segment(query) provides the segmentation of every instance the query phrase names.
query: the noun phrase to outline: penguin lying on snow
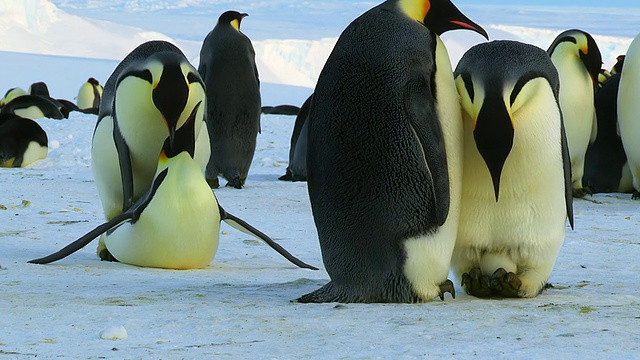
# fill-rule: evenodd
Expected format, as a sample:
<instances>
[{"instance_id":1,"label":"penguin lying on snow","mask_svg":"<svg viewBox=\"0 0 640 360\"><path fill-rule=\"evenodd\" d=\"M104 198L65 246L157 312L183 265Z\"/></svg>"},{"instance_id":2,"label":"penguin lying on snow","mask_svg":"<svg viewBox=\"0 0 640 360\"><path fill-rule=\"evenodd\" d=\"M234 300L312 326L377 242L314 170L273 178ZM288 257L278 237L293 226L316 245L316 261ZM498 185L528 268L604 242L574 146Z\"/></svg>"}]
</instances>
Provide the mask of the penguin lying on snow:
<instances>
[{"instance_id":1,"label":"penguin lying on snow","mask_svg":"<svg viewBox=\"0 0 640 360\"><path fill-rule=\"evenodd\" d=\"M257 135L260 131L260 119L261 107L260 86L257 68L255 62L255 51L249 38L240 31L241 20L248 15L230 10L220 16L215 27L205 38L202 45L198 70L206 85L207 97L207 107L206 120L211 142L211 157L206 169L206 177L213 189L219 186L218 176L221 175L228 181L227 185L239 189L244 186L255 151Z\"/></svg>"},{"instance_id":2,"label":"penguin lying on snow","mask_svg":"<svg viewBox=\"0 0 640 360\"><path fill-rule=\"evenodd\" d=\"M46 158L48 151L48 139L46 133L41 126L31 119L23 118L13 114L0 114L0 167L24 167L29 165L38 160Z\"/></svg>"},{"instance_id":3,"label":"penguin lying on snow","mask_svg":"<svg viewBox=\"0 0 640 360\"><path fill-rule=\"evenodd\" d=\"M46 257L29 261L31 263L44 264L59 260L82 248L98 236L104 234L104 242L111 255L121 262L137 266L179 269L192 269L205 267L212 261L218 248L220 220L236 228L263 240L269 245L294 264L302 268L317 269L297 259L264 234L242 220L226 212L220 205L205 179L199 164L192 159L195 149L195 129L196 117L192 115L173 137L165 141L160 154L156 174L149 189L128 210L104 223L59 251Z\"/></svg>"},{"instance_id":4,"label":"penguin lying on snow","mask_svg":"<svg viewBox=\"0 0 640 360\"><path fill-rule=\"evenodd\" d=\"M581 30L573 29L560 33L549 48L548 53L558 71L560 84L559 102L561 107L566 128L572 171L572 184L574 196L582 198L585 194L582 184L585 157L588 145L594 139L597 126L596 121L594 101L602 60L601 54L595 41L591 35Z\"/></svg>"},{"instance_id":5,"label":"penguin lying on snow","mask_svg":"<svg viewBox=\"0 0 640 360\"><path fill-rule=\"evenodd\" d=\"M0 99L0 107L3 107L13 99L19 96L25 95L29 95L26 91L19 87L13 87L15 88L11 88L7 91L2 99Z\"/></svg>"},{"instance_id":6,"label":"penguin lying on snow","mask_svg":"<svg viewBox=\"0 0 640 360\"><path fill-rule=\"evenodd\" d=\"M300 112L300 108L296 106L292 105L279 105L275 106L261 106L261 114L274 115L296 115Z\"/></svg>"},{"instance_id":7,"label":"penguin lying on snow","mask_svg":"<svg viewBox=\"0 0 640 360\"><path fill-rule=\"evenodd\" d=\"M475 296L534 297L540 293L552 271L565 235L565 225L567 216L573 228L572 194L569 155L558 98L559 84L557 71L545 51L534 46L513 41L495 41L474 46L463 55L455 71L456 81L462 104L464 125L464 166L458 237L452 259L452 267L467 293Z\"/></svg>"},{"instance_id":8,"label":"penguin lying on snow","mask_svg":"<svg viewBox=\"0 0 640 360\"><path fill-rule=\"evenodd\" d=\"M318 79L310 111L307 162L308 190L325 266L332 280L320 289L299 298L298 302L408 302L429 301L448 292L454 294L454 287L447 277L456 234L461 174L461 114L448 54L438 34L454 29L469 29L487 36L485 31L466 17L448 0L388 0L357 18L341 34Z\"/></svg>"},{"instance_id":9,"label":"penguin lying on snow","mask_svg":"<svg viewBox=\"0 0 640 360\"><path fill-rule=\"evenodd\" d=\"M64 106L50 98L37 95L22 95L12 99L2 107L0 112L4 114L14 114L26 118L33 119L48 118L60 120L63 119L68 118L69 112L60 111Z\"/></svg>"},{"instance_id":10,"label":"penguin lying on snow","mask_svg":"<svg viewBox=\"0 0 640 360\"><path fill-rule=\"evenodd\" d=\"M279 177L279 180L286 181L306 181L307 177L306 156L307 156L308 120L309 111L311 104L312 96L309 96L300 109L295 122L290 144L289 161L285 175Z\"/></svg>"}]
</instances>

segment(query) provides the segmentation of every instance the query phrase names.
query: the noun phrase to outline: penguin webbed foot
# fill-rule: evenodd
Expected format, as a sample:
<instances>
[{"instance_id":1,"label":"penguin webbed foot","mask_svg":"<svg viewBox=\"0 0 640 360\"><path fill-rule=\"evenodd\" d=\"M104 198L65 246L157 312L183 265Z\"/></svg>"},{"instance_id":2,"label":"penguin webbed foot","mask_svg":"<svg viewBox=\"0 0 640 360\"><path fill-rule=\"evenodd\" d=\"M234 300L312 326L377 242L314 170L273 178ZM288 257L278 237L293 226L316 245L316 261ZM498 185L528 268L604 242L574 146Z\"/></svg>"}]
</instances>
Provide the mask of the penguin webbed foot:
<instances>
[{"instance_id":1,"label":"penguin webbed foot","mask_svg":"<svg viewBox=\"0 0 640 360\"><path fill-rule=\"evenodd\" d=\"M453 299L455 299L455 288L453 282L449 279L448 278L445 282L440 285L440 292L439 297L441 301L444 301L444 297L445 293L450 293Z\"/></svg>"},{"instance_id":2,"label":"penguin webbed foot","mask_svg":"<svg viewBox=\"0 0 640 360\"><path fill-rule=\"evenodd\" d=\"M219 180L216 176L215 178L211 179L206 179L207 182L211 189L216 189L220 187Z\"/></svg>"},{"instance_id":3,"label":"penguin webbed foot","mask_svg":"<svg viewBox=\"0 0 640 360\"><path fill-rule=\"evenodd\" d=\"M511 272L507 272L504 268L499 268L492 274L490 282L490 286L494 294L499 295L505 298L519 298L519 291L522 285L521 281L517 275Z\"/></svg>"},{"instance_id":4,"label":"penguin webbed foot","mask_svg":"<svg viewBox=\"0 0 640 360\"><path fill-rule=\"evenodd\" d=\"M234 178L228 181L226 185L228 187L232 187L238 189L242 189L244 185L245 180L240 178L241 177L234 177Z\"/></svg>"},{"instance_id":5,"label":"penguin webbed foot","mask_svg":"<svg viewBox=\"0 0 640 360\"><path fill-rule=\"evenodd\" d=\"M463 273L462 278L461 285L469 295L481 298L489 298L492 294L491 284L491 280L488 275L483 275L479 268L474 268L467 273Z\"/></svg>"},{"instance_id":6,"label":"penguin webbed foot","mask_svg":"<svg viewBox=\"0 0 640 360\"><path fill-rule=\"evenodd\" d=\"M572 192L573 194L573 198L581 198L586 197L584 196L588 194L587 193L584 188L576 189L575 187Z\"/></svg>"},{"instance_id":7,"label":"penguin webbed foot","mask_svg":"<svg viewBox=\"0 0 640 360\"><path fill-rule=\"evenodd\" d=\"M634 200L640 199L640 192L636 191L635 190L632 194L632 195L631 199Z\"/></svg>"},{"instance_id":8,"label":"penguin webbed foot","mask_svg":"<svg viewBox=\"0 0 640 360\"><path fill-rule=\"evenodd\" d=\"M104 248L98 254L101 260L101 261L118 262L120 262L105 248Z\"/></svg>"}]
</instances>

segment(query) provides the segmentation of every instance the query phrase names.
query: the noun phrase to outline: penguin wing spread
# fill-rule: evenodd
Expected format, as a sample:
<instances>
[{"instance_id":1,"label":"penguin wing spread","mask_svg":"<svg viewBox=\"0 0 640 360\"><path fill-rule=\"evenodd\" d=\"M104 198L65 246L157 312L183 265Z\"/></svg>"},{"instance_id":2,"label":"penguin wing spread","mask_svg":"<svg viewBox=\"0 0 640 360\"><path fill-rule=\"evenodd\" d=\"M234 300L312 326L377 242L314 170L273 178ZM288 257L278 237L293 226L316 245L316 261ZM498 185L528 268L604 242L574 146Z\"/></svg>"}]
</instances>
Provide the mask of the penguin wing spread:
<instances>
[{"instance_id":1,"label":"penguin wing spread","mask_svg":"<svg viewBox=\"0 0 640 360\"><path fill-rule=\"evenodd\" d=\"M405 95L405 107L410 124L422 148L430 183L425 185L430 186L429 190L432 194L432 198L435 203L435 217L439 226L443 225L447 218L450 204L450 200L448 170L445 145L441 128L435 108L435 104L425 79L409 81Z\"/></svg>"}]
</instances>

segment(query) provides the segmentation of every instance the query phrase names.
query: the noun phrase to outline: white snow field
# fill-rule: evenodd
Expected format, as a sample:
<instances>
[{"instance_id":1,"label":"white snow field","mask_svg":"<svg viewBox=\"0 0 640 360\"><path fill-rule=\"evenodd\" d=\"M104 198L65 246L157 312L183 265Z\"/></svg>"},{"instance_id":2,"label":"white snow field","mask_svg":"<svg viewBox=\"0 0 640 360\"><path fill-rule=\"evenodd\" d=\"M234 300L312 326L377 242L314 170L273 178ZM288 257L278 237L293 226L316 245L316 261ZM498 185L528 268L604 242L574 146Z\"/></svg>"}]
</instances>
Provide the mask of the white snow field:
<instances>
[{"instance_id":1,"label":"white snow field","mask_svg":"<svg viewBox=\"0 0 640 360\"><path fill-rule=\"evenodd\" d=\"M327 272L298 269L263 243L223 224L219 250L211 265L201 270L178 271L143 268L99 261L95 254L96 242L65 259L49 265L26 264L28 260L53 253L104 221L90 166L90 143L96 116L73 113L69 120L38 120L49 135L50 156L28 168L0 170L0 359L70 359L337 358L386 359L441 358L505 358L544 359L635 358L640 348L640 261L640 204L627 194L598 195L574 202L576 230L569 229L550 281L555 286L534 299L482 300L464 294L457 279L457 296L422 304L297 304L290 301L328 282ZM300 104L309 94L334 41L346 23L377 2L267 0L245 3L238 0L209 1L199 0L161 1L0 0L0 51L0 90L46 80L54 97L72 99L83 82L92 75L104 83L120 58L142 41L152 38L172 39L196 63L200 43L222 11L233 8L251 13L242 26L254 42L260 65L264 105ZM322 269L322 260L305 184L277 181L285 171L294 116L263 115L257 149L245 190L222 188L215 192L224 208L265 232L299 258ZM479 2L460 7L495 38L517 38L546 48L556 34L572 26L593 31L609 64L622 53L640 27L639 8L609 9L542 8L490 6L485 9ZM459 31L445 36L454 61L472 44L482 40L474 34ZM537 14L570 14L544 22ZM607 24L605 19L624 19Z\"/></svg>"}]
</instances>

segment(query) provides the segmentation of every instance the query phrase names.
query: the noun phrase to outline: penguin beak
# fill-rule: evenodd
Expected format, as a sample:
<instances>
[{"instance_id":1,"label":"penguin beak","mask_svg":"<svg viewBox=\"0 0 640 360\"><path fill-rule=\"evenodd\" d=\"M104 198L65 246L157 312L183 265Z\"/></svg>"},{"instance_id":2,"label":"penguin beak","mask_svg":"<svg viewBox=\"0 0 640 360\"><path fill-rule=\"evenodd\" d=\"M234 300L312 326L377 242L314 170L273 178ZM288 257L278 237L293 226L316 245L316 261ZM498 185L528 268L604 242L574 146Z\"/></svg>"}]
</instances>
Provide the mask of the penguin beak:
<instances>
[{"instance_id":1,"label":"penguin beak","mask_svg":"<svg viewBox=\"0 0 640 360\"><path fill-rule=\"evenodd\" d=\"M507 158L513 146L514 132L514 128L511 116L502 98L498 96L492 96L486 98L481 108L476 120L473 132L474 138L477 148L489 170L491 176L495 194L496 202L499 200L499 194L501 174Z\"/></svg>"},{"instance_id":2,"label":"penguin beak","mask_svg":"<svg viewBox=\"0 0 640 360\"><path fill-rule=\"evenodd\" d=\"M154 87L152 95L155 107L160 111L168 128L170 145L173 147L174 139L176 135L176 130L181 115L187 103L189 94L189 86L180 66L178 65L171 65L164 68L159 81Z\"/></svg>"},{"instance_id":3,"label":"penguin beak","mask_svg":"<svg viewBox=\"0 0 640 360\"><path fill-rule=\"evenodd\" d=\"M432 1L430 3L430 7L425 17L424 22L429 29L439 35L441 35L447 31L459 29L463 29L475 31L484 37L489 40L488 33L479 25L471 20L466 16L449 0L439 1Z\"/></svg>"}]
</instances>

